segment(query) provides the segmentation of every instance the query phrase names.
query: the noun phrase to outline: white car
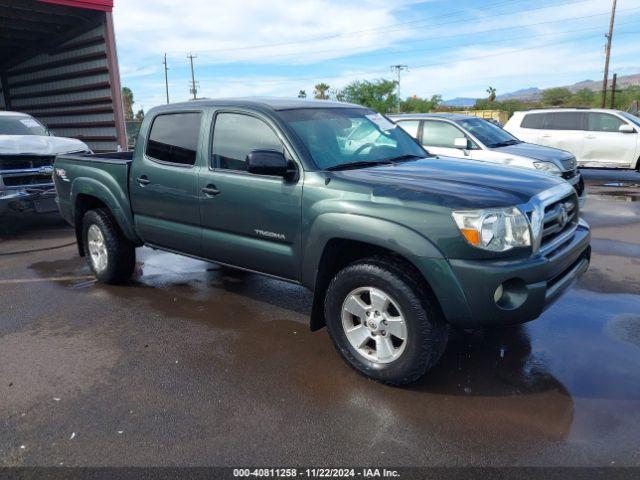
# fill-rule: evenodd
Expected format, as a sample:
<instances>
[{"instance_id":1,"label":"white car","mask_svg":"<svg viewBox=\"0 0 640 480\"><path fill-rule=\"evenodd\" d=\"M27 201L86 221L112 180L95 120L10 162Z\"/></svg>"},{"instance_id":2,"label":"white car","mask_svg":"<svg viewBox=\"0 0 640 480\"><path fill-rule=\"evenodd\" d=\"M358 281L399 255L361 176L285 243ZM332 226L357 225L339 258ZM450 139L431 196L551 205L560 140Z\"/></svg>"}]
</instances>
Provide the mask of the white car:
<instances>
[{"instance_id":1,"label":"white car","mask_svg":"<svg viewBox=\"0 0 640 480\"><path fill-rule=\"evenodd\" d=\"M579 166L590 167L621 168L640 169L640 118L622 111L605 109L546 109L515 112L505 126L506 130L525 141L563 149L571 152L575 155Z\"/></svg>"},{"instance_id":2,"label":"white car","mask_svg":"<svg viewBox=\"0 0 640 480\"><path fill-rule=\"evenodd\" d=\"M389 115L391 119L416 139L432 154L483 161L523 168L535 169L564 178L568 182L573 186L580 197L584 195L584 185L582 177L578 171L575 156L566 151L523 142L492 122L476 117L459 114L417 114Z\"/></svg>"},{"instance_id":3,"label":"white car","mask_svg":"<svg viewBox=\"0 0 640 480\"><path fill-rule=\"evenodd\" d=\"M34 211L40 213L57 211L55 200L55 191L52 178L54 160L56 155L65 153L90 152L90 148L83 142L77 139L56 137L52 136L48 129L34 118L23 113L0 111L0 215L9 212L20 213Z\"/></svg>"}]
</instances>

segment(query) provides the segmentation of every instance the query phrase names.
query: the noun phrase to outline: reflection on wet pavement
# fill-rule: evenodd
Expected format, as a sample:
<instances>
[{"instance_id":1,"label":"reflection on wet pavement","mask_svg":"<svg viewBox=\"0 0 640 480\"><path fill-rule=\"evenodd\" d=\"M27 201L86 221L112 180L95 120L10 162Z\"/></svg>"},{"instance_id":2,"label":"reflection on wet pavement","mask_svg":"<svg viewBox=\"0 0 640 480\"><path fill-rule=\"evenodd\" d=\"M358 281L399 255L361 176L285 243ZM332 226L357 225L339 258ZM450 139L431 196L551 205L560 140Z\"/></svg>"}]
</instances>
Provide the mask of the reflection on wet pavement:
<instances>
[{"instance_id":1,"label":"reflection on wet pavement","mask_svg":"<svg viewBox=\"0 0 640 480\"><path fill-rule=\"evenodd\" d=\"M344 365L324 332L308 332L311 294L298 286L146 248L139 249L136 276L127 286L104 286L84 277L90 272L73 247L22 257L5 257L0 264L0 279L68 278L62 281L4 285L0 297L8 307L0 324L0 410L6 433L0 436L0 464L113 464L268 465L317 464L331 458L335 464L432 465L640 465L640 262L640 203L618 200L640 195L640 188L607 185L611 173L586 172L589 196L583 214L593 227L593 264L586 276L539 319L523 326L453 332L441 363L419 383L399 390L366 380ZM623 174L625 184L635 182L633 175Z\"/></svg>"}]
</instances>

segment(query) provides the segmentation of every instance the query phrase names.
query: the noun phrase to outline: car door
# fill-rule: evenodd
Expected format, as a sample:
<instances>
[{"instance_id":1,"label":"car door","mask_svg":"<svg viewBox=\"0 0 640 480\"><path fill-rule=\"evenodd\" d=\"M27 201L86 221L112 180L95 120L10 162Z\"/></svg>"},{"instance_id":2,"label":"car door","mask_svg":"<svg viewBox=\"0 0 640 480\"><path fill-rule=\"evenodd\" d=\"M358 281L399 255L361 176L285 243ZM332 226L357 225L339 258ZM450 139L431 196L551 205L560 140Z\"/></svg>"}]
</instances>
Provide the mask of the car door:
<instances>
[{"instance_id":1,"label":"car door","mask_svg":"<svg viewBox=\"0 0 640 480\"><path fill-rule=\"evenodd\" d=\"M282 135L270 120L250 111L221 111L215 112L208 159L209 167L200 172L200 207L203 230L203 252L205 257L215 261L289 279L299 279L302 185L302 170L299 166L296 180L286 180L280 177L247 173L247 156L252 150L264 149L281 151L294 163Z\"/></svg>"},{"instance_id":2,"label":"car door","mask_svg":"<svg viewBox=\"0 0 640 480\"><path fill-rule=\"evenodd\" d=\"M201 255L201 236L198 178L196 163L199 154L198 147L201 134L202 112L198 111L161 113L153 119L145 144L138 147L144 150L133 161L129 178L129 188L136 229L140 236L146 243L194 255Z\"/></svg>"},{"instance_id":3,"label":"car door","mask_svg":"<svg viewBox=\"0 0 640 480\"><path fill-rule=\"evenodd\" d=\"M428 119L423 121L422 132L422 144L431 154L447 156L458 158L467 158L463 149L455 147L455 138L467 138L463 131L451 123L445 121Z\"/></svg>"},{"instance_id":4,"label":"car door","mask_svg":"<svg viewBox=\"0 0 640 480\"><path fill-rule=\"evenodd\" d=\"M568 151L574 154L579 162L581 157L584 141L584 134L586 127L586 120L584 112L570 111L565 112L549 112L543 114L541 129L539 132L539 144Z\"/></svg>"},{"instance_id":5,"label":"car door","mask_svg":"<svg viewBox=\"0 0 640 480\"><path fill-rule=\"evenodd\" d=\"M583 152L581 158L583 162L605 166L628 167L635 165L637 134L620 132L619 128L623 125L629 125L626 121L612 114L599 112L587 112L587 130L584 136Z\"/></svg>"}]
</instances>

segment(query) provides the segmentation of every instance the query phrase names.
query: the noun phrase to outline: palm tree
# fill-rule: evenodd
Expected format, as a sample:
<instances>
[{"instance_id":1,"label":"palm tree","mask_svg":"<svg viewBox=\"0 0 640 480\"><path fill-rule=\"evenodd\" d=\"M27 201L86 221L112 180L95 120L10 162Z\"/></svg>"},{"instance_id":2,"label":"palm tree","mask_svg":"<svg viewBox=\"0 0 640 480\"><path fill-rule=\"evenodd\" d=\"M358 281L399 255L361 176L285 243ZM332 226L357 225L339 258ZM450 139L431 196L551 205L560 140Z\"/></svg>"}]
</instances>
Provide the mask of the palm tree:
<instances>
[{"instance_id":1,"label":"palm tree","mask_svg":"<svg viewBox=\"0 0 640 480\"><path fill-rule=\"evenodd\" d=\"M493 87L491 86L490 85L486 91L489 95L487 100L489 101L487 102L493 102L496 98L496 89Z\"/></svg>"},{"instance_id":2,"label":"palm tree","mask_svg":"<svg viewBox=\"0 0 640 480\"><path fill-rule=\"evenodd\" d=\"M298 98L302 99L306 99L307 97L306 91L304 90L300 90L298 94Z\"/></svg>"},{"instance_id":3,"label":"palm tree","mask_svg":"<svg viewBox=\"0 0 640 480\"><path fill-rule=\"evenodd\" d=\"M326 100L329 98L327 94L330 89L330 86L324 83L319 83L313 88L315 88L314 93L314 97L317 99Z\"/></svg>"}]
</instances>

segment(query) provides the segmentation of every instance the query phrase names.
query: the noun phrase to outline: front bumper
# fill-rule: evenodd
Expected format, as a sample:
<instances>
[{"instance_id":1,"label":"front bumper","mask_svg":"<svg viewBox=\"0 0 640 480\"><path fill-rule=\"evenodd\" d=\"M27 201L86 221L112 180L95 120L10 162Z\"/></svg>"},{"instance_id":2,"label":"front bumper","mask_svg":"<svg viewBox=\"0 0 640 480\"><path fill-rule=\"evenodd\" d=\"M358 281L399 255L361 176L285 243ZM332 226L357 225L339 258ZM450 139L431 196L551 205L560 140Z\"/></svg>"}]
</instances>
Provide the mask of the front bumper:
<instances>
[{"instance_id":1,"label":"front bumper","mask_svg":"<svg viewBox=\"0 0 640 480\"><path fill-rule=\"evenodd\" d=\"M0 190L0 215L7 213L26 213L30 212L43 213L54 212L58 210L56 199L56 191L52 184L50 187L39 187L36 189L25 188L15 189L5 188L5 190Z\"/></svg>"},{"instance_id":2,"label":"front bumper","mask_svg":"<svg viewBox=\"0 0 640 480\"><path fill-rule=\"evenodd\" d=\"M588 269L591 254L589 229L585 222L581 222L570 240L558 250L548 257L540 255L517 261L499 260L449 260L453 275L457 280L466 300L468 315L449 318L450 322L464 328L470 328L486 325L499 325L523 323L535 319L567 290L574 281ZM508 298L502 297L496 301L496 291L500 286L504 286L504 291L508 293Z\"/></svg>"}]
</instances>

